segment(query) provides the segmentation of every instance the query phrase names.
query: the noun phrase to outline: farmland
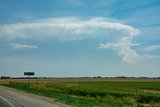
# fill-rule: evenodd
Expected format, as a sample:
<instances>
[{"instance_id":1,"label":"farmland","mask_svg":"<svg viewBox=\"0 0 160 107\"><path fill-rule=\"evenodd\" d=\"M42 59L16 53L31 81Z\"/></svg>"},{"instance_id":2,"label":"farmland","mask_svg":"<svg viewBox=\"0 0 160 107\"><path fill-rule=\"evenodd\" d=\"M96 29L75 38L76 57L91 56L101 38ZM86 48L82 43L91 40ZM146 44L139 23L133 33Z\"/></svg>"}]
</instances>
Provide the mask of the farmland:
<instances>
[{"instance_id":1,"label":"farmland","mask_svg":"<svg viewBox=\"0 0 160 107\"><path fill-rule=\"evenodd\" d=\"M30 79L29 80L29 82L32 83L52 83L67 82L81 82L85 81L83 82L90 81L115 81L115 82L119 81L126 82L124 81L131 82L160 82L160 79L156 78L42 78L34 79L36 78L32 79L34 78ZM28 80L28 79L20 78L14 78L12 79L0 79L0 84L4 84L12 82L28 83Z\"/></svg>"},{"instance_id":2,"label":"farmland","mask_svg":"<svg viewBox=\"0 0 160 107\"><path fill-rule=\"evenodd\" d=\"M159 106L160 104L160 84L159 79L108 79L104 78L98 79L89 78L89 79L84 78L84 79L77 78L77 79L73 78L63 79L46 79L46 81L40 79L38 83L36 83L36 80L32 79L29 84L24 80L12 80L12 83L9 84L5 84L6 86L11 87L22 90L27 92L44 96L50 97L60 102L65 103L69 105L83 107L90 107L97 106L95 107L116 106L127 106L125 107L132 106Z\"/></svg>"}]
</instances>

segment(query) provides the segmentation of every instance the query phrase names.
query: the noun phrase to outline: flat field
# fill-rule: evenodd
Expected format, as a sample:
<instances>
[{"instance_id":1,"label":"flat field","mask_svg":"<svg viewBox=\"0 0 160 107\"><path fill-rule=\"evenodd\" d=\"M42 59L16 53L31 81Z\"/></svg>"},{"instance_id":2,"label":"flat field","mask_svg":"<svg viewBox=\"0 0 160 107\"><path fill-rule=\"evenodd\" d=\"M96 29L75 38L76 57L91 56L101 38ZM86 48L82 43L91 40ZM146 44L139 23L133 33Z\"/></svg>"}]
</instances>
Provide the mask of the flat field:
<instances>
[{"instance_id":1,"label":"flat field","mask_svg":"<svg viewBox=\"0 0 160 107\"><path fill-rule=\"evenodd\" d=\"M7 86L15 88L26 91L31 93L40 95L50 97L56 100L57 101L68 104L73 106L86 107L106 107L110 106L114 107L124 106L128 107L129 106L133 107L134 106L153 106L160 107L160 84L159 80L154 79L140 80L135 80L130 79L130 81L126 79L115 79L109 80L105 79L105 81L102 79L94 79L90 80L84 79L86 80L74 79L69 79L65 81L64 80L66 79L59 79L59 83L57 79L56 78L57 82L53 82L53 80L49 82L44 82L32 83L30 82L29 84L24 82L13 82L9 84L4 84Z\"/></svg>"},{"instance_id":2,"label":"flat field","mask_svg":"<svg viewBox=\"0 0 160 107\"><path fill-rule=\"evenodd\" d=\"M122 81L131 82L160 82L160 79L156 78L40 78L36 79L29 79L29 82L32 83L52 83L67 82L81 82L85 81L83 82L90 81L113 81L118 82L116 81L120 81L124 82ZM28 79L0 79L0 84L4 84L12 82L28 83Z\"/></svg>"}]
</instances>

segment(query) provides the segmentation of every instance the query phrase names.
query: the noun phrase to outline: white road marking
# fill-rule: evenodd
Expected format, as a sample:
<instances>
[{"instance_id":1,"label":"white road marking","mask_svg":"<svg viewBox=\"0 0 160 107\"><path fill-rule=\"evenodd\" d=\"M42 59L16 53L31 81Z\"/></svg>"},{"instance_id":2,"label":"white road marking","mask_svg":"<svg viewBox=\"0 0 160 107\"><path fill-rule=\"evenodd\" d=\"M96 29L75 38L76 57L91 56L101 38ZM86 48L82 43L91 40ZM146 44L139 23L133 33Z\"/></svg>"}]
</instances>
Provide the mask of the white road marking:
<instances>
[{"instance_id":1,"label":"white road marking","mask_svg":"<svg viewBox=\"0 0 160 107\"><path fill-rule=\"evenodd\" d=\"M12 107L16 107L14 105L7 100L1 96L0 97L0 98L4 100L6 102Z\"/></svg>"}]
</instances>

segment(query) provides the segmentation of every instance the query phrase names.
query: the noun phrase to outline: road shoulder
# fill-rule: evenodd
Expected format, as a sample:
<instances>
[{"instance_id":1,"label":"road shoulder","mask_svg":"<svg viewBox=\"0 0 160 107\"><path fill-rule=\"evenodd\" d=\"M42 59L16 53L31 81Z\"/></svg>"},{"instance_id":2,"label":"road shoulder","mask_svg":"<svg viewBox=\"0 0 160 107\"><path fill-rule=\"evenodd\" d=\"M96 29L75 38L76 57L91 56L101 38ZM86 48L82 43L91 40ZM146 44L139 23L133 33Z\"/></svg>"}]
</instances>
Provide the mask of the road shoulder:
<instances>
[{"instance_id":1,"label":"road shoulder","mask_svg":"<svg viewBox=\"0 0 160 107\"><path fill-rule=\"evenodd\" d=\"M0 96L7 100L7 101L12 103L13 101L14 105L16 103L12 100L16 100L16 102L17 102L21 103L22 106L22 102L23 99L27 101L24 101L24 104L26 103L26 104L31 102L31 104L29 105L35 104L39 105L43 105L48 104L49 106L54 105L54 107L70 107L67 105L63 104L59 102L56 102L54 99L42 96L36 95L26 92L22 90L18 90L13 88L11 88L4 86L0 85ZM32 107L31 105L30 107ZM24 105L23 106L25 107Z\"/></svg>"}]
</instances>

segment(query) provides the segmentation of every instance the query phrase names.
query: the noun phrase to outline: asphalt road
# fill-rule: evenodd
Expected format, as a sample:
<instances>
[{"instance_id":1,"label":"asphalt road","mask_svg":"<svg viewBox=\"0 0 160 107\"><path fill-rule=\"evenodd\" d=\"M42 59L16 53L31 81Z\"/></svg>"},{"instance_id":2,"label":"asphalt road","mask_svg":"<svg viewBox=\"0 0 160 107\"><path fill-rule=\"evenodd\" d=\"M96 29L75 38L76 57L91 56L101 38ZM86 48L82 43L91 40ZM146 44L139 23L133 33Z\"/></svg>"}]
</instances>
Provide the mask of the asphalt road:
<instances>
[{"instance_id":1,"label":"asphalt road","mask_svg":"<svg viewBox=\"0 0 160 107\"><path fill-rule=\"evenodd\" d=\"M26 93L18 90L6 87L0 85L0 107L69 107L69 106L56 102L52 99L50 98L39 96L31 94Z\"/></svg>"}]
</instances>

